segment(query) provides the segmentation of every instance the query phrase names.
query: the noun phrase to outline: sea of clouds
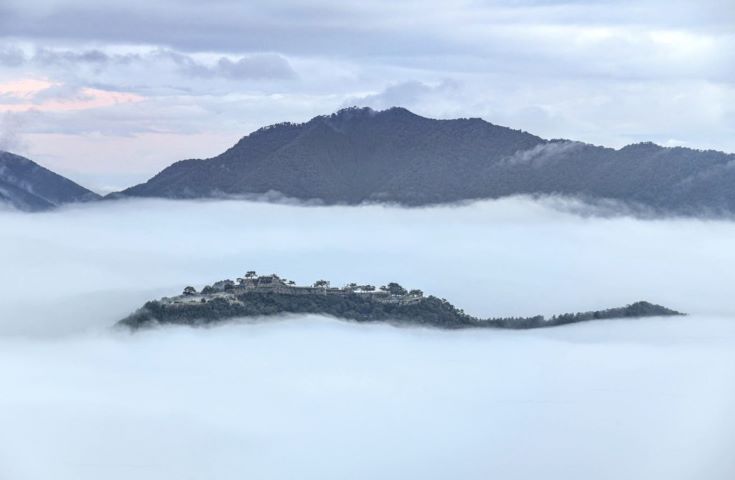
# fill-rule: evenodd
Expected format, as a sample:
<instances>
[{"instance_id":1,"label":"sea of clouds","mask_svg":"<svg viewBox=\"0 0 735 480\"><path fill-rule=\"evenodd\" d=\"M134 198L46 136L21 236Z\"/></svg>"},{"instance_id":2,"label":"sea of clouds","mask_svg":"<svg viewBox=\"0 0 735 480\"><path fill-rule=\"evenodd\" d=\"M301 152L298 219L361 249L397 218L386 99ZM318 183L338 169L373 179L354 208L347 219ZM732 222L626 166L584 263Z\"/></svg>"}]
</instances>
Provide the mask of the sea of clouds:
<instances>
[{"instance_id":1,"label":"sea of clouds","mask_svg":"<svg viewBox=\"0 0 735 480\"><path fill-rule=\"evenodd\" d=\"M731 291L735 280L735 222L675 219L657 220L579 216L538 201L518 198L453 207L406 209L382 207L305 207L238 201L182 202L151 200L104 202L39 214L0 213L0 479L328 479L421 478L586 479L731 479L735 474L735 312ZM323 277L335 284L396 282L445 298L475 316L548 314L620 306L641 298L692 314L684 318L606 321L535 331L444 331L348 323L316 316L298 316L265 323L237 323L208 329L164 328L132 334L109 327L149 299L178 293L185 285L202 286L252 269L310 283Z\"/></svg>"}]
</instances>

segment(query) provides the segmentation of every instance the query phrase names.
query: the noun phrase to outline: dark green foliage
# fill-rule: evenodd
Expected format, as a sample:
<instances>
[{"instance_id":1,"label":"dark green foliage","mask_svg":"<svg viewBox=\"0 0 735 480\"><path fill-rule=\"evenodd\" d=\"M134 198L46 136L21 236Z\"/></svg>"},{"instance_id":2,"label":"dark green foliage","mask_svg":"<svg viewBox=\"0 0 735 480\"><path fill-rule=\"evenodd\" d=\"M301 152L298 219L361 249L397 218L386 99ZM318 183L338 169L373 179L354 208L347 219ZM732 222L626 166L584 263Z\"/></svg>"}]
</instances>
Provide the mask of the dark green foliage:
<instances>
[{"instance_id":1,"label":"dark green foliage","mask_svg":"<svg viewBox=\"0 0 735 480\"><path fill-rule=\"evenodd\" d=\"M134 328L155 323L188 324L194 325L214 323L240 317L263 317L287 314L321 314L361 322L386 322L409 325L421 325L449 329L472 328L497 328L526 329L561 325L597 319L682 315L677 312L646 302L640 302L621 308L590 312L554 316L548 322L541 316L522 318L502 318L483 320L469 316L446 301L432 296L411 302L379 302L367 295L353 294L335 295L299 295L250 292L236 295L237 303L221 297L215 297L196 303L168 304L154 300L119 323Z\"/></svg>"},{"instance_id":2,"label":"dark green foliage","mask_svg":"<svg viewBox=\"0 0 735 480\"><path fill-rule=\"evenodd\" d=\"M166 305L156 301L146 303L142 309L121 322L129 326L136 327L152 322L184 324L195 324L217 322L231 318L279 315L291 313L328 315L363 322L390 321L401 323L421 324L446 328L458 328L471 326L473 321L471 317L462 314L449 304L432 297L411 304L385 303L377 302L359 294L337 295L289 295L269 293L245 293L236 297L241 303L235 303L216 297L204 303L194 303Z\"/></svg>"},{"instance_id":3,"label":"dark green foliage","mask_svg":"<svg viewBox=\"0 0 735 480\"><path fill-rule=\"evenodd\" d=\"M394 282L392 282L387 285L387 291L392 295L403 295L407 294L407 290L399 284Z\"/></svg>"},{"instance_id":4,"label":"dark green foliage","mask_svg":"<svg viewBox=\"0 0 735 480\"><path fill-rule=\"evenodd\" d=\"M492 325L503 328L523 329L556 326L587 321L594 320L643 317L654 316L673 316L682 315L681 313L664 307L643 301L640 301L624 307L604 310L575 313L568 313L559 315L555 315L547 321L543 316L539 316L526 318L507 318L489 319L487 322Z\"/></svg>"}]
</instances>

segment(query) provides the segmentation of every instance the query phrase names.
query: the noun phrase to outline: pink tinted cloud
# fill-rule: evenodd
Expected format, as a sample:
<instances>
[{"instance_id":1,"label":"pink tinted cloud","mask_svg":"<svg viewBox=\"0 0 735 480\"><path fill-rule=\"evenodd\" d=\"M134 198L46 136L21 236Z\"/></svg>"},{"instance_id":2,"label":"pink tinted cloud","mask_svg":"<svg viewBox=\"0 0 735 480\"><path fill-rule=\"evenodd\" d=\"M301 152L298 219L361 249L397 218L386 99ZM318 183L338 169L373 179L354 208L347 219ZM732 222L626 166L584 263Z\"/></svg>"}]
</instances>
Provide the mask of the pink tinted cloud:
<instances>
[{"instance_id":1,"label":"pink tinted cloud","mask_svg":"<svg viewBox=\"0 0 735 480\"><path fill-rule=\"evenodd\" d=\"M43 92L56 87L62 87L63 84L46 80L34 79L21 79L0 83L0 112L20 112L33 110L40 111L70 111L92 109L142 101L145 97L133 93L103 90L91 88L80 88L72 98L59 98L37 99L36 97Z\"/></svg>"}]
</instances>

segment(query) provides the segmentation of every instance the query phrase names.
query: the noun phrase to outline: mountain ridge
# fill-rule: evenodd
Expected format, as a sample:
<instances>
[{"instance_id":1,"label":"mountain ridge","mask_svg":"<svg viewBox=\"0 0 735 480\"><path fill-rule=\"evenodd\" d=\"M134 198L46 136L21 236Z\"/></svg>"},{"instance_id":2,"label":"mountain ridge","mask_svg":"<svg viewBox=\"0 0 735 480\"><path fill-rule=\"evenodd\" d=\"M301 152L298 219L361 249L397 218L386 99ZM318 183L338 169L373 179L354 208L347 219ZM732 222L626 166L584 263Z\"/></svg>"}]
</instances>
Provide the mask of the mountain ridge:
<instances>
[{"instance_id":1,"label":"mountain ridge","mask_svg":"<svg viewBox=\"0 0 735 480\"><path fill-rule=\"evenodd\" d=\"M90 201L100 199L99 195L52 171L47 169L27 158L8 152L0 151L0 201L22 211L39 211L51 209L64 204Z\"/></svg>"},{"instance_id":2,"label":"mountain ridge","mask_svg":"<svg viewBox=\"0 0 735 480\"><path fill-rule=\"evenodd\" d=\"M187 159L173 163L143 183L106 195L106 199L141 197L181 199L244 198L267 201L281 199L328 205L355 205L377 203L417 206L457 203L514 196L575 198L594 208L601 206L603 211L647 216L670 215L719 217L735 214L735 154L681 147L664 147L651 142L640 142L617 149L566 139L545 139L521 130L496 125L479 118L437 119L425 118L399 106L380 111L365 108L351 107L301 123L283 122L258 128L219 155L205 159ZM18 155L0 151L0 200L24 211L46 210L67 203L100 199L98 195Z\"/></svg>"},{"instance_id":3,"label":"mountain ridge","mask_svg":"<svg viewBox=\"0 0 735 480\"><path fill-rule=\"evenodd\" d=\"M283 122L263 127L244 137L222 154L206 159L190 159L176 162L145 182L112 195L118 197L205 198L227 196L260 195L272 192L300 200L316 200L328 204L394 203L415 206L498 198L513 195L561 195L593 200L613 200L662 212L695 215L700 213L729 214L735 211L735 195L730 187L735 181L735 155L717 151L660 146L650 142L641 142L616 149L565 139L544 139L524 131L496 125L478 118L439 120L422 117L400 107L377 111L367 108L351 107L301 123Z\"/></svg>"}]
</instances>

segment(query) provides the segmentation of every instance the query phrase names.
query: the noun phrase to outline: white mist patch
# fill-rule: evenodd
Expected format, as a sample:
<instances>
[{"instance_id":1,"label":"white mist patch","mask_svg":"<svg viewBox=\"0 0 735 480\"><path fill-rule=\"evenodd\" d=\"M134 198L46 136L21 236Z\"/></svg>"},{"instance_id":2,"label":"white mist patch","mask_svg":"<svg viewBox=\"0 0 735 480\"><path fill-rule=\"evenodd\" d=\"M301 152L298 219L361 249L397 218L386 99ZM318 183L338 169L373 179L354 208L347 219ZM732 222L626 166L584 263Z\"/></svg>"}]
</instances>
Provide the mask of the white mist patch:
<instances>
[{"instance_id":1,"label":"white mist patch","mask_svg":"<svg viewBox=\"0 0 735 480\"><path fill-rule=\"evenodd\" d=\"M735 440L735 312L730 293L735 280L735 224L728 222L579 217L527 199L508 199L456 207L405 209L378 207L303 207L234 201L190 202L150 201L104 202L31 215L0 211L0 478L37 480L138 479L341 479L407 478L530 479L732 479L735 471L731 448ZM304 315L260 324L231 324L208 329L164 328L132 334L109 327L151 298L179 293L186 285L200 286L250 270L283 275L304 284L324 277L336 284L397 282L444 298L477 316L548 314L620 306L643 298L694 315L681 318L604 321L536 331L445 331L358 324Z\"/></svg>"},{"instance_id":2,"label":"white mist patch","mask_svg":"<svg viewBox=\"0 0 735 480\"><path fill-rule=\"evenodd\" d=\"M551 143L540 144L528 150L520 150L513 155L502 161L509 166L520 165L527 165L538 168L545 165L550 162L562 159L567 155L577 150L581 149L586 145L580 142L568 141L559 141Z\"/></svg>"},{"instance_id":3,"label":"white mist patch","mask_svg":"<svg viewBox=\"0 0 735 480\"><path fill-rule=\"evenodd\" d=\"M235 201L181 202L148 200L100 203L34 215L0 212L0 263L4 272L0 279L0 333L64 333L86 328L105 328L143 303L146 299L179 293L189 283L197 288L221 279L239 277L247 270L279 274L303 284L325 277L338 286L352 281L380 285L393 281L444 298L475 316L524 316L606 308L646 300L685 312L724 315L735 314L730 292L735 280L735 250L730 247L735 234L735 223L691 220L638 220L626 217L608 218L582 218L527 199L508 199L456 207L409 209L378 207L304 207Z\"/></svg>"},{"instance_id":4,"label":"white mist patch","mask_svg":"<svg viewBox=\"0 0 735 480\"><path fill-rule=\"evenodd\" d=\"M528 478L579 479L731 479L735 466L730 448L735 440L735 407L732 374L735 363L735 327L730 320L702 317L603 322L532 332L474 331L452 332L355 324L311 317L254 325L232 325L209 329L169 328L139 334L87 335L58 339L0 340L0 376L5 384L0 399L0 477L5 478L78 480L93 479L281 479Z\"/></svg>"}]
</instances>

